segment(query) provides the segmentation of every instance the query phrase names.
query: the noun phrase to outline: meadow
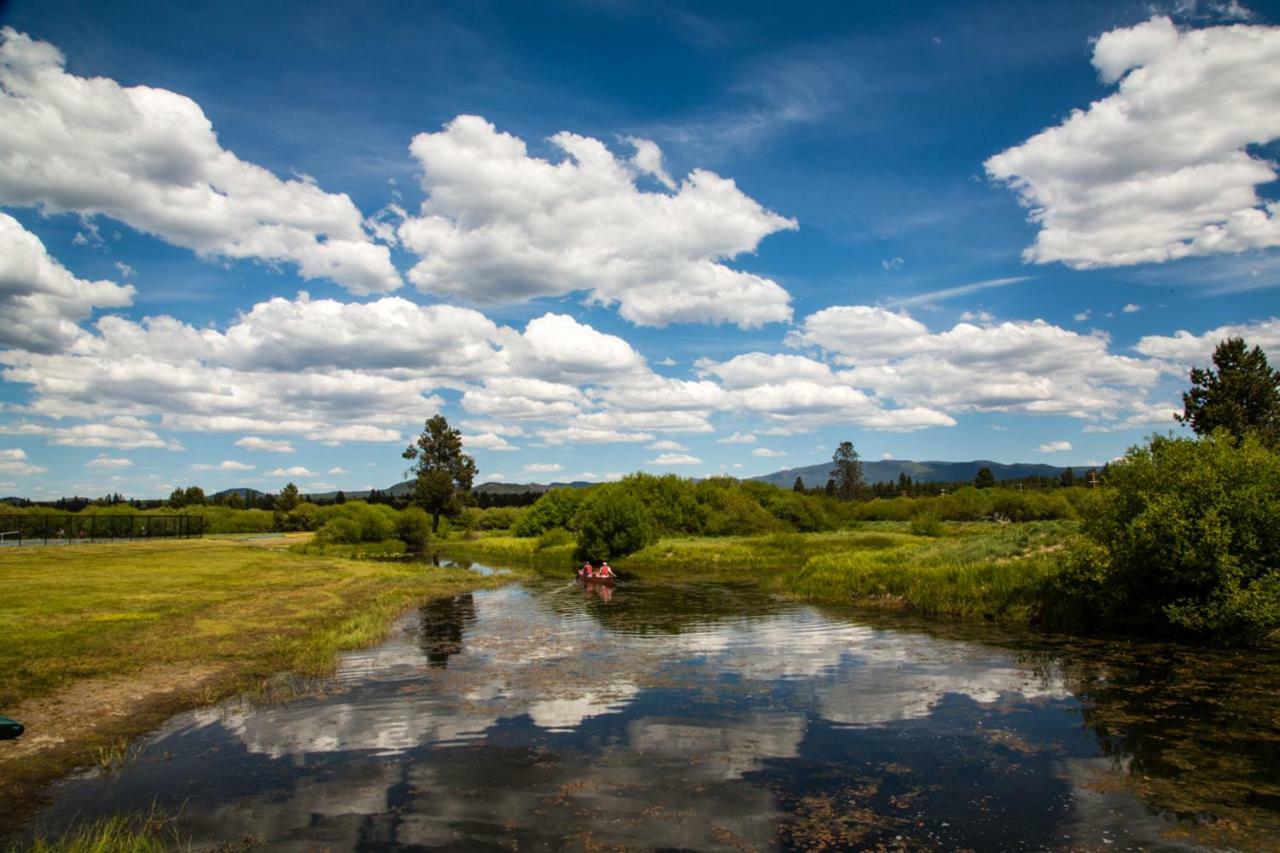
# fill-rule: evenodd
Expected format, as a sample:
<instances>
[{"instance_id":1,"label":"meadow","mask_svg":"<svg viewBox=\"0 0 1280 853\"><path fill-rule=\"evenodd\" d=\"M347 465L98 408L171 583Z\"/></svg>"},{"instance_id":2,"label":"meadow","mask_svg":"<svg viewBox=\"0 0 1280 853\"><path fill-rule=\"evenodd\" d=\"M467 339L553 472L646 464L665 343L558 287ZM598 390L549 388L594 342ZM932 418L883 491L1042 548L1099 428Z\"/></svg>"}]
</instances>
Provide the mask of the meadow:
<instances>
[{"instance_id":1,"label":"meadow","mask_svg":"<svg viewBox=\"0 0 1280 853\"><path fill-rule=\"evenodd\" d=\"M281 672L320 677L332 669L338 652L379 642L397 616L416 603L510 580L426 564L365 560L295 552L291 536L240 541L233 538L3 549L0 558L0 712L26 723L27 735L0 748L0 800L11 805L34 795L44 783L80 767L111 763L131 739L179 710L208 704L235 692L266 690Z\"/></svg>"},{"instance_id":2,"label":"meadow","mask_svg":"<svg viewBox=\"0 0 1280 853\"><path fill-rule=\"evenodd\" d=\"M611 562L625 576L660 582L664 578L687 577L759 583L776 594L813 603L850 604L870 608L909 611L933 617L988 620L1025 624L1040 621L1040 596L1046 582L1059 571L1058 552L1078 528L1071 520L1017 523L959 522L929 525L926 532L913 532L910 522L863 522L850 529L813 533L784 532L749 536L677 536L660 538L656 543ZM492 533L473 538L459 538L439 543L444 553L467 559L537 567L547 571L570 571L574 563L574 543L546 544L545 540Z\"/></svg>"}]
</instances>

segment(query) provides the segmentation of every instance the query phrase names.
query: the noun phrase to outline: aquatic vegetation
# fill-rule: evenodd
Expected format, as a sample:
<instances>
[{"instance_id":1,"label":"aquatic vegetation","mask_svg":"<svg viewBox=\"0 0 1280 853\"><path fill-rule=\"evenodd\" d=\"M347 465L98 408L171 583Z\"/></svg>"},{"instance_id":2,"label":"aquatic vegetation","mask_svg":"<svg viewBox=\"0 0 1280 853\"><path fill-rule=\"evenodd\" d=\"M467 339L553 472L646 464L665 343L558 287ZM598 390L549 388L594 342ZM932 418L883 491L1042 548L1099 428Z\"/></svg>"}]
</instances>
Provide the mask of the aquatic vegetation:
<instances>
[{"instance_id":1,"label":"aquatic vegetation","mask_svg":"<svg viewBox=\"0 0 1280 853\"><path fill-rule=\"evenodd\" d=\"M160 853L183 846L172 817L154 808L146 813L117 815L73 826L65 832L55 837L38 835L6 848L6 853L17 853L21 850L27 853Z\"/></svg>"}]
</instances>

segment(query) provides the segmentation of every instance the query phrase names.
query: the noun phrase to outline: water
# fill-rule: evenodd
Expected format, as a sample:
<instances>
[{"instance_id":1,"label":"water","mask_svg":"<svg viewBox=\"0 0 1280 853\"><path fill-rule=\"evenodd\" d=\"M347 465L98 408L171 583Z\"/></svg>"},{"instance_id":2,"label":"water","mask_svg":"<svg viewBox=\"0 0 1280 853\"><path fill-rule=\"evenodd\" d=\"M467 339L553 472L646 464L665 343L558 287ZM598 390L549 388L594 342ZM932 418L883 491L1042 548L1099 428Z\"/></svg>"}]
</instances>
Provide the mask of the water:
<instances>
[{"instance_id":1,"label":"water","mask_svg":"<svg viewBox=\"0 0 1280 853\"><path fill-rule=\"evenodd\" d=\"M198 845L253 839L277 850L653 848L703 849L1188 849L1197 842L1263 849L1280 844L1280 722L1276 718L1280 668L1275 658L1200 652L1153 644L1056 642L894 622L870 623L850 613L779 603L745 586L623 584L610 591L551 579L437 602L401 618L387 643L343 658L336 676L312 695L265 707L238 701L178 716L140 745L117 771L90 773L65 782L37 823L53 831L76 819L156 805L181 814L180 829Z\"/></svg>"}]
</instances>

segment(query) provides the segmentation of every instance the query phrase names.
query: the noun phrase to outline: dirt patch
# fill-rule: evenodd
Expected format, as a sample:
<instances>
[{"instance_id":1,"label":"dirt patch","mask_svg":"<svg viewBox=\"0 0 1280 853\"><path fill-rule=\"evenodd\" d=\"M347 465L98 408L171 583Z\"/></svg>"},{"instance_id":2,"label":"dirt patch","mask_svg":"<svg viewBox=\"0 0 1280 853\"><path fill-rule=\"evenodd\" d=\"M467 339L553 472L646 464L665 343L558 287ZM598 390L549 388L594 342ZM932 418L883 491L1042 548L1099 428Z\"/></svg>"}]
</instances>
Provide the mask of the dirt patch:
<instances>
[{"instance_id":1,"label":"dirt patch","mask_svg":"<svg viewBox=\"0 0 1280 853\"><path fill-rule=\"evenodd\" d=\"M6 712L26 726L26 733L17 740L0 742L0 800L38 804L41 789L50 781L81 767L96 765L124 748L130 739L148 731L175 712L215 700L229 688L230 669L220 666L166 666L150 667L134 674L84 679L50 695L24 701ZM12 822L26 809L18 808L0 812L0 836L17 828Z\"/></svg>"}]
</instances>

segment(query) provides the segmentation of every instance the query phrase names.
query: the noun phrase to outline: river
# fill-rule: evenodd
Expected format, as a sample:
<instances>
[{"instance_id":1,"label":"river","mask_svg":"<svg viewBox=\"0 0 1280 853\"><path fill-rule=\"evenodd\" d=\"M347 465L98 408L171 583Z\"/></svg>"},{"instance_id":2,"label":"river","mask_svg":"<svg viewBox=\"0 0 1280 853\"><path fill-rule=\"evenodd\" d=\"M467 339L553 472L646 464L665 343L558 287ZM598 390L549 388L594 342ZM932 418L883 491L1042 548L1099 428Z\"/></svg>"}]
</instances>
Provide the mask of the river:
<instances>
[{"instance_id":1,"label":"river","mask_svg":"<svg viewBox=\"0 0 1280 853\"><path fill-rule=\"evenodd\" d=\"M344 656L334 677L286 702L258 704L242 699L177 716L130 751L123 764L62 782L37 824L50 832L105 813L158 807L179 814L179 829L196 847L251 839L273 850L668 848L711 850L840 849L1200 849L1197 845L1263 849L1280 847L1280 662L1273 656L1124 641L1099 642L994 633L989 627L943 627L771 600L750 586L624 583L607 590L549 578L436 602L404 616L382 646Z\"/></svg>"}]
</instances>

